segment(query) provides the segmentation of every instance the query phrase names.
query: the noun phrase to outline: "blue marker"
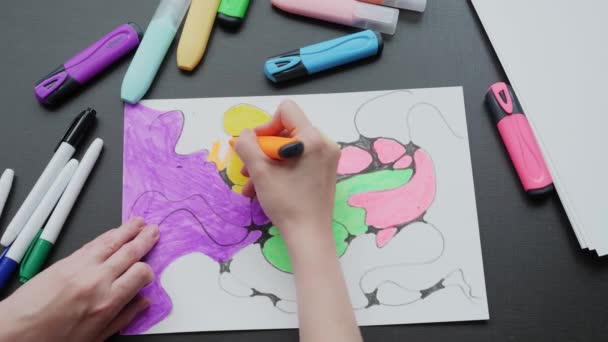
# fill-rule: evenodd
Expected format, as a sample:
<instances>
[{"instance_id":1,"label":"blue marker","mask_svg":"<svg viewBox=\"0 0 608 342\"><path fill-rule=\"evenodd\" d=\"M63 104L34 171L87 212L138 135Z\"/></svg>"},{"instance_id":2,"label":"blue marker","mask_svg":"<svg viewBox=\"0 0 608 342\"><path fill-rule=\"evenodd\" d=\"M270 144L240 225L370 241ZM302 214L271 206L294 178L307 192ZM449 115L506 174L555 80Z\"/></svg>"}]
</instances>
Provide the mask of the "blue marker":
<instances>
[{"instance_id":1,"label":"blue marker","mask_svg":"<svg viewBox=\"0 0 608 342\"><path fill-rule=\"evenodd\" d=\"M158 71L173 40L190 5L191 0L161 0L159 6L146 31L143 39L134 57L122 83L121 98L125 101L132 104L139 102L147 92L154 80Z\"/></svg>"},{"instance_id":2,"label":"blue marker","mask_svg":"<svg viewBox=\"0 0 608 342\"><path fill-rule=\"evenodd\" d=\"M377 32L371 30L367 30L358 33L309 46L274 57L266 61L265 66L265 73L267 78L276 83L310 75L329 69L381 54L383 47L383 40L381 35Z\"/></svg>"}]
</instances>

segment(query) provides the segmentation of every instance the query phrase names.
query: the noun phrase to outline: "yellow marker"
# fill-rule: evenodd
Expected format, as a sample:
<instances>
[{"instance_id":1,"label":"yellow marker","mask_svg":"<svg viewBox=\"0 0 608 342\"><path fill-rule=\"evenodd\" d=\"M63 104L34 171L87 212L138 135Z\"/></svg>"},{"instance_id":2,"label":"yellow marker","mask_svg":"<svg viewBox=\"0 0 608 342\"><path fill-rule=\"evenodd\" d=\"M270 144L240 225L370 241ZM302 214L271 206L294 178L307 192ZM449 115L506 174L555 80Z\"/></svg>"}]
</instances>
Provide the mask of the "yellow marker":
<instances>
[{"instance_id":1,"label":"yellow marker","mask_svg":"<svg viewBox=\"0 0 608 342\"><path fill-rule=\"evenodd\" d=\"M198 65L202 59L204 54L212 31L219 6L221 0L192 0L188 15L184 25L183 31L180 40L177 51L177 63L179 68L183 70L190 71L194 70Z\"/></svg>"}]
</instances>

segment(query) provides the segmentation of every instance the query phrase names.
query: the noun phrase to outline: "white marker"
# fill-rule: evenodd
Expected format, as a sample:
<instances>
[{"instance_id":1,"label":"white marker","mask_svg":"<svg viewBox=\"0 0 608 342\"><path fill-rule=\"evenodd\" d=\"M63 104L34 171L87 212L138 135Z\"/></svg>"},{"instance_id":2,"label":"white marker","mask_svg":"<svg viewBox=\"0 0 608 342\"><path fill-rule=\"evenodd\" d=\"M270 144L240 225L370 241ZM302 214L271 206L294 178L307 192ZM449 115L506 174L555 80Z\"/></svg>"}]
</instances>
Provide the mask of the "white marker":
<instances>
[{"instance_id":1,"label":"white marker","mask_svg":"<svg viewBox=\"0 0 608 342\"><path fill-rule=\"evenodd\" d=\"M103 140L98 138L91 145L82 159L80 165L65 191L52 215L46 225L40 237L54 245L69 214L86 182L103 148Z\"/></svg>"},{"instance_id":2,"label":"white marker","mask_svg":"<svg viewBox=\"0 0 608 342\"><path fill-rule=\"evenodd\" d=\"M0 241L1 245L8 247L16 238L30 218L32 214L40 203L42 199L66 164L74 154L77 147L81 140L92 127L95 120L96 112L91 109L87 109L78 115L66 133L51 160L48 164L30 192L20 208L8 226Z\"/></svg>"},{"instance_id":3,"label":"white marker","mask_svg":"<svg viewBox=\"0 0 608 342\"><path fill-rule=\"evenodd\" d=\"M66 188L57 205L38 239L34 243L28 256L22 263L20 274L21 283L25 283L35 276L41 270L47 259L62 229L65 222L88 178L103 148L103 140L97 138L91 145L83 157L78 168Z\"/></svg>"},{"instance_id":4,"label":"white marker","mask_svg":"<svg viewBox=\"0 0 608 342\"><path fill-rule=\"evenodd\" d=\"M0 259L0 289L4 287L19 264L25 255L30 245L35 238L39 230L51 213L76 170L78 166L78 161L74 159L68 162L43 198L40 204L36 209L13 244L10 247L4 258Z\"/></svg>"},{"instance_id":5,"label":"white marker","mask_svg":"<svg viewBox=\"0 0 608 342\"><path fill-rule=\"evenodd\" d=\"M14 171L10 169L6 169L0 178L0 216L1 216L5 205L9 195L12 185L14 177Z\"/></svg>"}]
</instances>

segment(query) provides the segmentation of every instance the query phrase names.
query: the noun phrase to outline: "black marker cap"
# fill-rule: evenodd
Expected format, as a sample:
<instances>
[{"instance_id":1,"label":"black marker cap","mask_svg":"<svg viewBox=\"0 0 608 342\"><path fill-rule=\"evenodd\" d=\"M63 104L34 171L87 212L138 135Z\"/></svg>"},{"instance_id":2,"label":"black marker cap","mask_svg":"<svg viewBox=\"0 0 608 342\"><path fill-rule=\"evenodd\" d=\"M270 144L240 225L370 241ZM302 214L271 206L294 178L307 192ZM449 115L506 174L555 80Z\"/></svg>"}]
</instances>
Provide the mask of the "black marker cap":
<instances>
[{"instance_id":1,"label":"black marker cap","mask_svg":"<svg viewBox=\"0 0 608 342\"><path fill-rule=\"evenodd\" d=\"M295 142L282 146L279 150L279 156L284 159L288 159L292 158L297 157L303 154L304 150L304 145L303 143L298 141L299 142Z\"/></svg>"},{"instance_id":2,"label":"black marker cap","mask_svg":"<svg viewBox=\"0 0 608 342\"><path fill-rule=\"evenodd\" d=\"M143 38L144 34L144 32L138 24L134 22L128 22L129 25L137 32L139 40L140 40L140 43Z\"/></svg>"},{"instance_id":3,"label":"black marker cap","mask_svg":"<svg viewBox=\"0 0 608 342\"><path fill-rule=\"evenodd\" d=\"M221 26L226 29L233 30L237 30L242 24L244 20L243 19L238 17L232 16L222 13L217 13L217 18Z\"/></svg>"},{"instance_id":4,"label":"black marker cap","mask_svg":"<svg viewBox=\"0 0 608 342\"><path fill-rule=\"evenodd\" d=\"M80 143L86 135L90 132L94 125L96 121L96 110L88 108L83 111L75 118L56 149L56 151L61 143L65 142L71 145L76 149Z\"/></svg>"}]
</instances>

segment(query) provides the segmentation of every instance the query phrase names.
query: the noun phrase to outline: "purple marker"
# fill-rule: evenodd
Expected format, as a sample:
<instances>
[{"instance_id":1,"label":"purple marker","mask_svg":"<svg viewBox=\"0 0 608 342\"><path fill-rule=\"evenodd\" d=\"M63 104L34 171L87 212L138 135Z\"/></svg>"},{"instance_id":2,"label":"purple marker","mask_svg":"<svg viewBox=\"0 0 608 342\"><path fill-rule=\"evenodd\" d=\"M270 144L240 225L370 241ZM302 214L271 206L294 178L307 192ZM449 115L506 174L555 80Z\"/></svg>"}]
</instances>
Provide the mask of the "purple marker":
<instances>
[{"instance_id":1,"label":"purple marker","mask_svg":"<svg viewBox=\"0 0 608 342\"><path fill-rule=\"evenodd\" d=\"M41 103L48 105L55 105L65 100L77 90L98 74L117 61L135 49L140 43L144 33L136 23L128 23L120 26L60 66L43 79L36 83L34 90L37 98Z\"/></svg>"}]
</instances>

